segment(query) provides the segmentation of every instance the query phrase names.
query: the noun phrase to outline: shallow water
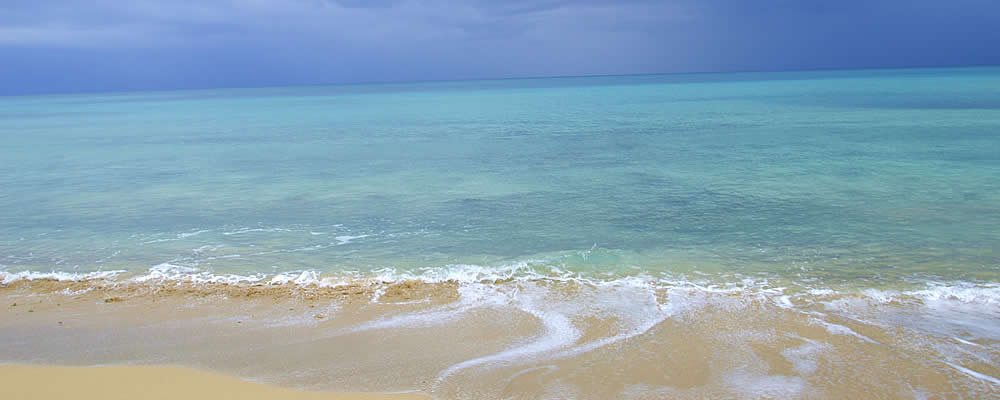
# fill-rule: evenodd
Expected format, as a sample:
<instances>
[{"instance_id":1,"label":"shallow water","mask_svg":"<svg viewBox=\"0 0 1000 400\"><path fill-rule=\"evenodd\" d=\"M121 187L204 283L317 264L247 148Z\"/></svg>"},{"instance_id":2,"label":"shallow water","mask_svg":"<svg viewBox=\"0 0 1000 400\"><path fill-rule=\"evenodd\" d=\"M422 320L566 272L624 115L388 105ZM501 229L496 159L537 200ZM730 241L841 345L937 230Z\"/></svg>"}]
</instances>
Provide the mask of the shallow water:
<instances>
[{"instance_id":1,"label":"shallow water","mask_svg":"<svg viewBox=\"0 0 1000 400\"><path fill-rule=\"evenodd\" d=\"M0 286L10 300L58 284L62 297L119 286L143 288L115 295L124 298L177 285L231 297L232 287L288 293L356 287L369 304L379 304L390 286L404 282L459 287L459 297L432 298L444 308L428 315L399 311L400 321L456 321L471 315L457 310L492 310L522 322L520 331L497 335L494 352L456 352L435 367L440 379L535 363L542 369L507 371L520 377L561 376L550 368L573 372L592 354L626 342L636 346L627 358L674 354L659 346L689 328L703 335L749 306L766 325L734 325L726 334L788 344L761 350L739 340L715 339L701 359L733 354L787 360L783 379L752 369L710 369L689 391L661 380L624 379L614 396L639 398L663 396L836 397L838 392L820 390L817 379L849 379L818 366L814 354L843 336L881 348L917 375L873 378L873 384L910 384L920 373L933 375L941 385L890 396L917 397L957 384L956 396L994 393L1000 383L1000 283L1000 67L977 68L626 76L13 97L0 97ZM580 391L569 377L561 377L513 397ZM675 307L717 310L693 321ZM463 396L453 388L419 387L443 398ZM881 340L856 331L851 323L885 334ZM7 348L0 359L25 360ZM845 355L850 364L870 349ZM510 395L497 388L485 398ZM806 334L818 326L830 335ZM568 359L568 365L543 364Z\"/></svg>"},{"instance_id":2,"label":"shallow water","mask_svg":"<svg viewBox=\"0 0 1000 400\"><path fill-rule=\"evenodd\" d=\"M134 93L0 98L1 137L0 260L6 270L85 271L120 269L138 271L163 263L234 273L312 270L327 272L391 267L403 270L461 263L491 265L543 258L572 270L693 270L703 264L727 272L757 271L847 279L928 275L949 279L997 279L1000 214L1000 70L995 68L636 76ZM582 260L560 254L595 248L600 256Z\"/></svg>"}]
</instances>

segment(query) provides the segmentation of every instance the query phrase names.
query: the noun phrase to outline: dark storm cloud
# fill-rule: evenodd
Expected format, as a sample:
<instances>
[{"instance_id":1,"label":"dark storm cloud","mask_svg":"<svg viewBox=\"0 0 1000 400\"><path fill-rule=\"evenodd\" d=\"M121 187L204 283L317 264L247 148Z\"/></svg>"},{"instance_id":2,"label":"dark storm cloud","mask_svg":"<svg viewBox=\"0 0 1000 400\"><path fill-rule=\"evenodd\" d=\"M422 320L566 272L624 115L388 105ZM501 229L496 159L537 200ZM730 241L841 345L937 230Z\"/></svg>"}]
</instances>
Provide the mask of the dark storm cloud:
<instances>
[{"instance_id":1,"label":"dark storm cloud","mask_svg":"<svg viewBox=\"0 0 1000 400\"><path fill-rule=\"evenodd\" d=\"M544 75L846 67L948 65L1000 63L1000 5L983 0L853 0L831 1L803 0L508 0L92 0L6 0L0 4L0 93L214 86L234 86L382 80L440 79Z\"/></svg>"}]
</instances>

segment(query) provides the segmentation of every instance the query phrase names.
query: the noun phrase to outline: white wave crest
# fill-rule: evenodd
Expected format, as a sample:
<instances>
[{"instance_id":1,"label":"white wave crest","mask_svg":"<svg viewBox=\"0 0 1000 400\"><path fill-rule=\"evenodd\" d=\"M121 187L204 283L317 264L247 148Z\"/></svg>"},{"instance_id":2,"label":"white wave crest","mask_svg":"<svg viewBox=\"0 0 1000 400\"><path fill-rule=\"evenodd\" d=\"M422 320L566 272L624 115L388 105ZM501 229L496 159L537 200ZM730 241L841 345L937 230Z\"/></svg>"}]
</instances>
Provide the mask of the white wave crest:
<instances>
[{"instance_id":1,"label":"white wave crest","mask_svg":"<svg viewBox=\"0 0 1000 400\"><path fill-rule=\"evenodd\" d=\"M16 272L0 271L0 284L7 284L23 280L31 281L36 280L72 281L105 280L110 280L115 278L126 271L114 270L116 271L99 271L83 273L65 272L60 272L56 271L50 272L22 271Z\"/></svg>"},{"instance_id":2,"label":"white wave crest","mask_svg":"<svg viewBox=\"0 0 1000 400\"><path fill-rule=\"evenodd\" d=\"M247 284L260 282L266 276L262 274L258 274L247 276L231 274L215 274L205 271L200 271L195 268L165 263L151 267L146 274L132 278L130 281L142 283L151 282L180 282L198 284Z\"/></svg>"}]
</instances>

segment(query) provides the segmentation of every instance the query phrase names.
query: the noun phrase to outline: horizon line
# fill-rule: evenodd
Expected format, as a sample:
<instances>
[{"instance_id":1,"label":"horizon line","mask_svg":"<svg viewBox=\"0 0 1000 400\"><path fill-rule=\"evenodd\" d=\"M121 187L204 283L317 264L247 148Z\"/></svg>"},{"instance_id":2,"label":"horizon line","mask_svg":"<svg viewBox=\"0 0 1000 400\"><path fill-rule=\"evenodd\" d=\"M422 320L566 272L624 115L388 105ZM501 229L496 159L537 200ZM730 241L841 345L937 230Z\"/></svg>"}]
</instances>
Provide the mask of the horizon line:
<instances>
[{"instance_id":1,"label":"horizon line","mask_svg":"<svg viewBox=\"0 0 1000 400\"><path fill-rule=\"evenodd\" d=\"M135 89L56 92L47 92L12 94L0 94L0 98L78 95L117 94L159 92L165 92L230 89L228 90L307 87L340 86L392 85L431 83L493 81L521 80L562 79L638 76L675 75L703 75L757 73L858 71L938 69L950 69L996 67L1000 67L1000 64L965 64L961 65L894 66L857 67L845 68L828 68L824 67L810 68L776 69L759 69L703 71L663 72L621 73L613 74L548 75L540 75L488 78L432 79L402 80L381 80L350 82L337 82L290 84L280 84L253 86L224 86L202 87Z\"/></svg>"}]
</instances>

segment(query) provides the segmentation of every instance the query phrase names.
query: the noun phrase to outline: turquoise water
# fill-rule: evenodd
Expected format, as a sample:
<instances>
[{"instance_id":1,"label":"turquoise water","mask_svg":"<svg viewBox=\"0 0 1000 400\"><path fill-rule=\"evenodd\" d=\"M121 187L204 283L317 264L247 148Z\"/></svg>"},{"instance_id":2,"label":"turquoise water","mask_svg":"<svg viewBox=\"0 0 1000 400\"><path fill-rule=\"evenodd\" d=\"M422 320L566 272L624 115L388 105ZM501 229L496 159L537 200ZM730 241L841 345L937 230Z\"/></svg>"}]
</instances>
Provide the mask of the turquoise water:
<instances>
[{"instance_id":1,"label":"turquoise water","mask_svg":"<svg viewBox=\"0 0 1000 400\"><path fill-rule=\"evenodd\" d=\"M1000 281L1000 68L935 69L628 76L150 92L0 98L0 270L84 272L121 269L140 272L165 264L211 272L243 274L313 270L325 273L393 269L418 273L426 268L461 265L497 268L521 264L537 270L613 276L650 273L714 276L772 276L806 281L874 285L913 280Z\"/></svg>"}]
</instances>

